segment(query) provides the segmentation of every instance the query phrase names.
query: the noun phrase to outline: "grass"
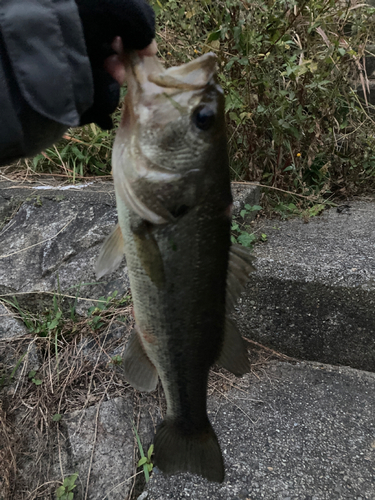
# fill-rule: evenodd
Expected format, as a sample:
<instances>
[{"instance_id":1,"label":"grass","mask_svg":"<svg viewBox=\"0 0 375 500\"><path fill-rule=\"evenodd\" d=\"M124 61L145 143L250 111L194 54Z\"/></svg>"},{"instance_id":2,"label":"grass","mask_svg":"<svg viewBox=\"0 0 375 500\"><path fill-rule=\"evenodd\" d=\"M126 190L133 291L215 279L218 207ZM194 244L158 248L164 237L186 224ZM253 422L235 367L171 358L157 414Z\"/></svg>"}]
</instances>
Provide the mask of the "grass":
<instances>
[{"instance_id":1,"label":"grass","mask_svg":"<svg viewBox=\"0 0 375 500\"><path fill-rule=\"evenodd\" d=\"M375 124L371 107L366 101L367 76L364 56L369 55L368 47L373 43L375 9L363 3L326 0L298 1L266 1L244 2L240 0L188 0L182 4L176 0L152 0L157 17L157 39L159 46L159 56L167 66L184 63L210 50L218 55L219 80L225 92L228 141L233 180L257 181L266 186L264 206L270 201L273 208L294 204L299 213L339 196L343 197L373 188L375 176ZM15 168L27 175L57 175L72 182L111 175L110 157L114 132L101 131L95 124L67 131L61 142L33 158L20 163ZM359 98L358 89L365 95L364 100ZM115 115L116 124L120 115L120 108Z\"/></svg>"},{"instance_id":2,"label":"grass","mask_svg":"<svg viewBox=\"0 0 375 500\"><path fill-rule=\"evenodd\" d=\"M14 310L16 317L24 320L34 331L23 337L0 341L0 352L5 355L0 371L11 374L5 377L0 392L0 443L7 443L6 448L0 447L0 460L2 464L2 478L0 482L0 498L24 499L45 498L52 495L66 478L62 478L60 483L49 464L55 464L58 470L62 451L66 445L62 425L67 414L99 403L104 397L122 397L127 394L132 398L135 391L117 375L113 367L111 352L123 352L127 336L132 327L131 305L127 297L125 302L114 298L99 303L101 307L94 313L101 318L101 328L92 328L92 317L71 319L69 310L62 315L62 321L45 329L36 325L45 325L45 319L33 315L17 306ZM30 342L34 344L39 360L37 369L31 370L25 351ZM53 305L48 315L53 318L55 310ZM122 329L123 337L116 333L118 328ZM15 422L21 418L21 422L16 427ZM21 469L26 476L22 478Z\"/></svg>"},{"instance_id":3,"label":"grass","mask_svg":"<svg viewBox=\"0 0 375 500\"><path fill-rule=\"evenodd\" d=\"M146 456L145 456L139 435L136 428L133 423L133 429L136 439L138 447L139 452L141 457L137 464L137 467L143 467L144 474L146 483L148 482L153 468L153 464L151 460L153 452L154 446L152 445L150 446Z\"/></svg>"},{"instance_id":4,"label":"grass","mask_svg":"<svg viewBox=\"0 0 375 500\"><path fill-rule=\"evenodd\" d=\"M152 394L140 394L124 381L116 368L133 325L130 301L119 307L119 299L113 297L106 306L91 312L100 316L102 324L99 328L92 328L92 316L71 320L68 310L57 336L58 325L45 336L39 336L31 333L19 338L0 340L0 353L8 353L0 369L12 376L0 389L0 459L2 466L2 475L0 483L0 496L14 500L36 500L54 497L57 490L63 494L73 492L66 490L65 480L75 473L75 468L69 469L66 454L69 446L65 423L66 416L75 411L82 411L94 405L98 408L102 401L118 397L130 400L134 410L133 422L137 422L138 429L140 418L150 414L160 420L166 412L166 405L161 386ZM152 447L144 454L139 435L138 449L141 455L141 462L136 456L138 451L134 447L134 474L123 482L131 484L128 500L135 498L141 493L142 481L138 483L137 464L143 468L142 476L149 474L152 464ZM231 387L237 387L238 380L221 368L215 367L210 376L209 393L223 394ZM259 377L267 360L279 356L252 343L251 359L254 377ZM32 369L26 353L32 343L38 356L38 366ZM17 318L25 318L30 313L19 308L13 311ZM75 483L84 492L90 478L82 485L79 477ZM115 333L117 328L122 328L121 335ZM51 311L53 317L54 311L53 305Z\"/></svg>"}]
</instances>

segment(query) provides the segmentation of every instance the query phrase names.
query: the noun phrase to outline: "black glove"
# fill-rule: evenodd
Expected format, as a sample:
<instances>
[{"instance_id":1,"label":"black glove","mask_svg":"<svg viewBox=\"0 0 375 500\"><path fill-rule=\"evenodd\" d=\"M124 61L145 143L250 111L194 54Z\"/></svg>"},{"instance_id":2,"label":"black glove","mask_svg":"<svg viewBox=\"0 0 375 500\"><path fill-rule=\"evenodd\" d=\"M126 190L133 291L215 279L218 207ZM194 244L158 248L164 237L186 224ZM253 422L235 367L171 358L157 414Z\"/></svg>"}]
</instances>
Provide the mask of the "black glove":
<instances>
[{"instance_id":1,"label":"black glove","mask_svg":"<svg viewBox=\"0 0 375 500\"><path fill-rule=\"evenodd\" d=\"M114 112L118 104L120 95L120 87L117 81L111 77L104 67L104 60L115 52L110 48L115 36L120 36L125 49L141 50L149 45L155 36L155 22L153 9L143 0L75 0L78 7L84 33L87 50L91 65L94 84L94 104L81 117L81 125L94 122L104 129L111 129L113 125L110 114Z\"/></svg>"}]
</instances>

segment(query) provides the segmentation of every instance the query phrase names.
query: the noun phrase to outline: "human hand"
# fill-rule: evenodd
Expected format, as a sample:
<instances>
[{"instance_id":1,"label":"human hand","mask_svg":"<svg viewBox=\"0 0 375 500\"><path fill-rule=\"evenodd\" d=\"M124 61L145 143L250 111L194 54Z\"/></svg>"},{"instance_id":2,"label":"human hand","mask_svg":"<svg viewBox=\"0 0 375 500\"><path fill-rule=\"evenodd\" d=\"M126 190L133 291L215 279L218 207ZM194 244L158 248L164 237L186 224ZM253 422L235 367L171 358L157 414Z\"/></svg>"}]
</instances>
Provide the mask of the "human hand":
<instances>
[{"instance_id":1,"label":"human hand","mask_svg":"<svg viewBox=\"0 0 375 500\"><path fill-rule=\"evenodd\" d=\"M115 54L107 58L104 63L104 67L106 70L118 83L121 87L125 83L126 77L125 68L123 63L123 59L124 51L122 41L120 37L116 37L112 45ZM144 49L137 51L139 56L151 56L156 55L158 48L155 40L153 40L150 45L149 45Z\"/></svg>"},{"instance_id":2,"label":"human hand","mask_svg":"<svg viewBox=\"0 0 375 500\"><path fill-rule=\"evenodd\" d=\"M84 33L87 50L91 65L94 84L94 102L91 108L81 116L81 125L92 122L97 123L101 128L109 129L113 126L110 114L114 112L118 104L120 93L120 86L125 80L125 71L121 61L121 55L124 49L137 50L143 55L154 55L157 49L154 40L154 14L152 8L143 0L75 0L78 7Z\"/></svg>"}]
</instances>

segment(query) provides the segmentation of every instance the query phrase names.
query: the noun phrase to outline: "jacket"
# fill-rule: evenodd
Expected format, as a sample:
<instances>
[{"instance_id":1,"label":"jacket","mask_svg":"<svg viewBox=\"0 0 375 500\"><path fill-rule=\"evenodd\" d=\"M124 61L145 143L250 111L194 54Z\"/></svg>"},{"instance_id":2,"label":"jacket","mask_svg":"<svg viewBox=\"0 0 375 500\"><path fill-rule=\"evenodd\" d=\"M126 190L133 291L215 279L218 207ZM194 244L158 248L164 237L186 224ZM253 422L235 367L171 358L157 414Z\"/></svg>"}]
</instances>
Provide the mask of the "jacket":
<instances>
[{"instance_id":1,"label":"jacket","mask_svg":"<svg viewBox=\"0 0 375 500\"><path fill-rule=\"evenodd\" d=\"M93 86L90 63L87 54L78 9L74 0L2 0L0 11L0 164L6 164L22 156L31 156L61 137L67 127L79 125L80 115L93 103Z\"/></svg>"}]
</instances>

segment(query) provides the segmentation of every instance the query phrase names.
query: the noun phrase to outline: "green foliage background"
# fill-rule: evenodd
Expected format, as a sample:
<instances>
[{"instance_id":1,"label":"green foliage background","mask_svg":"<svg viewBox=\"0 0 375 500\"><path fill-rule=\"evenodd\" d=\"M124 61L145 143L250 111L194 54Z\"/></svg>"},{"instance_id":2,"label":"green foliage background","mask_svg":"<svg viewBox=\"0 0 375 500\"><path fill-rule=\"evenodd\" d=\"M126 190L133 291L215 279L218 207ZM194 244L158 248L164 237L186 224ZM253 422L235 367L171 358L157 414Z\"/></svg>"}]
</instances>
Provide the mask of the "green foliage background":
<instances>
[{"instance_id":1,"label":"green foliage background","mask_svg":"<svg viewBox=\"0 0 375 500\"><path fill-rule=\"evenodd\" d=\"M295 1L229 0L151 0L157 16L157 39L161 56L168 66L188 61L208 51L214 51L218 57L220 83L225 91L229 149L233 179L255 181L306 196L313 201L337 193L346 194L371 187L375 178L374 123L370 108L359 98L357 90L367 87L364 58L373 40L375 9L362 3L330 0ZM104 132L93 125L69 131L70 138L33 159L33 169L61 167L68 176L106 175L110 172L110 155L113 132Z\"/></svg>"}]
</instances>

